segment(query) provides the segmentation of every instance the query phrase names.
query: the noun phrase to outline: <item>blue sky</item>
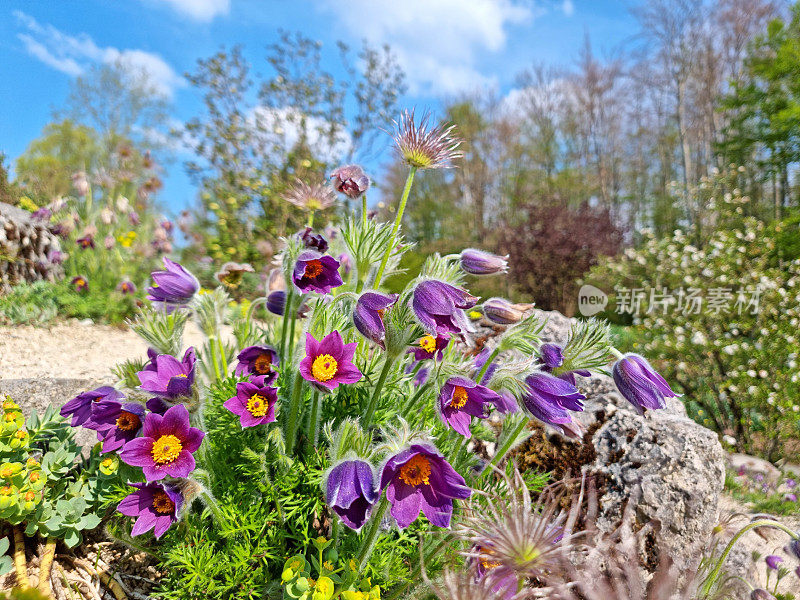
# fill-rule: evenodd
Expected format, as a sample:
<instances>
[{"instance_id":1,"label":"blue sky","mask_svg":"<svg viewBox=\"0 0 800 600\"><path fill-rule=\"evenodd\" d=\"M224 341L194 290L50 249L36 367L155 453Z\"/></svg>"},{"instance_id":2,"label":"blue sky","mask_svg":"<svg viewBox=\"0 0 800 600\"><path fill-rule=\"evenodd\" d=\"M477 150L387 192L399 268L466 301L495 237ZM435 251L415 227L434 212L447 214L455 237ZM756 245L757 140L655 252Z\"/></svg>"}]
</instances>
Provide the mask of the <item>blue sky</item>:
<instances>
[{"instance_id":1,"label":"blue sky","mask_svg":"<svg viewBox=\"0 0 800 600\"><path fill-rule=\"evenodd\" d=\"M577 57L587 32L598 55L610 54L630 42L637 28L627 2L615 0L142 0L108 1L90 0L54 1L6 0L0 6L0 147L13 161L39 133L66 96L70 80L93 63L113 60L121 56L144 67L173 102L176 120L186 120L195 114L199 106L197 93L183 81L182 73L193 69L196 59L211 55L223 46L242 44L256 72L268 72L264 58L266 46L277 39L278 29L298 30L331 48L338 38L357 46L362 38L391 45L408 75L409 91L401 104L436 109L444 98L489 86L506 95L513 90L517 73L534 62L568 67ZM180 157L169 168L161 200L172 213L193 203L195 190L183 172Z\"/></svg>"}]
</instances>

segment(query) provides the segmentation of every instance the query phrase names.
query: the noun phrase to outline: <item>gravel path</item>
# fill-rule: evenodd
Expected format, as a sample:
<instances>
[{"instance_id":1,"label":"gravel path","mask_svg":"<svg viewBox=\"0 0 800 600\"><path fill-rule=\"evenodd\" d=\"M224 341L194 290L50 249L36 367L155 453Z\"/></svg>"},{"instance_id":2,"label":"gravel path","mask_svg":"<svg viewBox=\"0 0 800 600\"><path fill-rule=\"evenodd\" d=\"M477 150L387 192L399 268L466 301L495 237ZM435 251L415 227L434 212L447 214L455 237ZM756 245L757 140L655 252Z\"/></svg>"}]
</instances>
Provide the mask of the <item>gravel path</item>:
<instances>
[{"instance_id":1,"label":"gravel path","mask_svg":"<svg viewBox=\"0 0 800 600\"><path fill-rule=\"evenodd\" d=\"M81 379L102 382L108 380L111 368L122 360L146 357L146 346L131 329L86 323L73 320L54 324L48 327L20 326L0 327L0 379L37 378L54 378ZM184 334L184 345L200 344L202 337L198 329L191 323Z\"/></svg>"}]
</instances>

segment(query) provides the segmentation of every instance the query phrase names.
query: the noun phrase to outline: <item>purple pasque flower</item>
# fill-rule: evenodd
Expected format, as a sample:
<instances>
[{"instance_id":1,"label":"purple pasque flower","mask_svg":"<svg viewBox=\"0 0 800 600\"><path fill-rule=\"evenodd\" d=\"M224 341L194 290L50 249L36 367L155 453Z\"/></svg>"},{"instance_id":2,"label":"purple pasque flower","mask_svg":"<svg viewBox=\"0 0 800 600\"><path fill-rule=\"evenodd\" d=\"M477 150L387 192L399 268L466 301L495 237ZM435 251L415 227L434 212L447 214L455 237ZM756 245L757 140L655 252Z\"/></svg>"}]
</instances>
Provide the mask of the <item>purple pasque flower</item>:
<instances>
[{"instance_id":1,"label":"purple pasque flower","mask_svg":"<svg viewBox=\"0 0 800 600\"><path fill-rule=\"evenodd\" d=\"M527 389L521 399L523 404L530 414L540 421L552 426L568 437L581 438L582 434L580 426L572 420L569 410L582 411L583 407L581 400L586 398L571 383L545 372L536 372L525 378Z\"/></svg>"},{"instance_id":2,"label":"purple pasque flower","mask_svg":"<svg viewBox=\"0 0 800 600\"><path fill-rule=\"evenodd\" d=\"M124 279L117 285L116 289L124 295L131 295L136 293L137 289L136 285L128 279Z\"/></svg>"},{"instance_id":3,"label":"purple pasque flower","mask_svg":"<svg viewBox=\"0 0 800 600\"><path fill-rule=\"evenodd\" d=\"M498 393L467 378L458 376L449 378L440 390L438 407L440 417L444 424L467 438L471 437L470 427L472 417L483 419L488 418L487 404L505 406Z\"/></svg>"},{"instance_id":4,"label":"purple pasque flower","mask_svg":"<svg viewBox=\"0 0 800 600\"><path fill-rule=\"evenodd\" d=\"M182 508L184 500L180 492L174 487L157 483L129 483L128 485L137 489L118 504L117 510L124 515L137 518L131 532L131 536L138 536L152 529L156 538L160 538L178 518Z\"/></svg>"},{"instance_id":5,"label":"purple pasque flower","mask_svg":"<svg viewBox=\"0 0 800 600\"><path fill-rule=\"evenodd\" d=\"M338 255L337 259L339 262L341 271L346 278L349 275L352 269L352 261L349 255L344 253Z\"/></svg>"},{"instance_id":6,"label":"purple pasque flower","mask_svg":"<svg viewBox=\"0 0 800 600\"><path fill-rule=\"evenodd\" d=\"M435 336L429 334L420 338L417 342L417 346L408 351L413 352L415 360L420 361L434 358L440 362L443 358L443 353L450 341L451 337L446 334L438 334Z\"/></svg>"},{"instance_id":7,"label":"purple pasque flower","mask_svg":"<svg viewBox=\"0 0 800 600\"><path fill-rule=\"evenodd\" d=\"M356 328L364 337L378 344L381 348L385 349L385 327L383 319L385 311L395 304L399 296L398 294L385 294L377 292L365 292L358 299L353 314L353 321Z\"/></svg>"},{"instance_id":8,"label":"purple pasque flower","mask_svg":"<svg viewBox=\"0 0 800 600\"><path fill-rule=\"evenodd\" d=\"M95 244L93 236L94 235L88 234L78 239L77 238L76 242L80 248L84 250L87 249L95 249Z\"/></svg>"},{"instance_id":9,"label":"purple pasque flower","mask_svg":"<svg viewBox=\"0 0 800 600\"><path fill-rule=\"evenodd\" d=\"M168 409L163 416L152 412L146 416L141 437L129 441L120 452L120 459L128 465L142 467L146 481L156 481L168 476L176 478L187 477L195 467L195 460L193 454L200 446L205 434L199 429L190 426L188 411L184 405L178 404Z\"/></svg>"},{"instance_id":10,"label":"purple pasque flower","mask_svg":"<svg viewBox=\"0 0 800 600\"><path fill-rule=\"evenodd\" d=\"M86 426L96 430L98 439L102 443L102 452L104 453L118 450L137 436L142 427L145 416L145 408L139 403L122 403L115 401L102 401L92 405L92 415Z\"/></svg>"},{"instance_id":11,"label":"purple pasque flower","mask_svg":"<svg viewBox=\"0 0 800 600\"><path fill-rule=\"evenodd\" d=\"M474 363L476 375L484 368L484 366L491 355L491 352L488 347L485 347L476 355ZM499 366L496 362L491 362L486 368L479 383L483 384L489 382Z\"/></svg>"},{"instance_id":12,"label":"purple pasque flower","mask_svg":"<svg viewBox=\"0 0 800 600\"><path fill-rule=\"evenodd\" d=\"M252 381L236 383L236 396L227 400L223 405L227 410L240 417L240 423L243 428L255 426L275 421L275 405L277 401L277 388L265 384L264 377L255 377Z\"/></svg>"},{"instance_id":13,"label":"purple pasque flower","mask_svg":"<svg viewBox=\"0 0 800 600\"><path fill-rule=\"evenodd\" d=\"M348 165L337 168L330 175L334 189L352 199L358 198L370 187L370 180L361 167L357 165Z\"/></svg>"},{"instance_id":14,"label":"purple pasque flower","mask_svg":"<svg viewBox=\"0 0 800 600\"><path fill-rule=\"evenodd\" d=\"M371 464L363 460L355 459L346 459L333 467L328 474L325 483L325 498L327 503L349 528L359 531L368 518L379 496L376 484L374 471Z\"/></svg>"},{"instance_id":15,"label":"purple pasque flower","mask_svg":"<svg viewBox=\"0 0 800 600\"><path fill-rule=\"evenodd\" d=\"M784 496L784 501L787 502L797 502L797 495L793 493L789 493Z\"/></svg>"},{"instance_id":16,"label":"purple pasque flower","mask_svg":"<svg viewBox=\"0 0 800 600\"><path fill-rule=\"evenodd\" d=\"M339 332L335 330L318 342L310 333L306 333L306 355L299 364L299 371L302 377L322 391L329 391L335 389L340 384L355 383L361 379L362 374L352 362L353 357L357 347L357 341L345 345Z\"/></svg>"},{"instance_id":17,"label":"purple pasque flower","mask_svg":"<svg viewBox=\"0 0 800 600\"><path fill-rule=\"evenodd\" d=\"M59 265L63 263L65 258L65 254L59 250L54 249L49 251L47 255L47 259L53 264Z\"/></svg>"},{"instance_id":18,"label":"purple pasque flower","mask_svg":"<svg viewBox=\"0 0 800 600\"><path fill-rule=\"evenodd\" d=\"M797 482L792 478L788 478L785 480L785 484L788 488L792 489L797 486Z\"/></svg>"},{"instance_id":19,"label":"purple pasque flower","mask_svg":"<svg viewBox=\"0 0 800 600\"><path fill-rule=\"evenodd\" d=\"M254 345L243 349L237 356L238 364L235 370L235 375L267 375L273 372L280 361L277 351L273 347L265 345Z\"/></svg>"},{"instance_id":20,"label":"purple pasque flower","mask_svg":"<svg viewBox=\"0 0 800 600\"><path fill-rule=\"evenodd\" d=\"M101 386L94 390L81 393L63 405L59 412L63 418L71 417L71 426L75 427L83 425L89 421L92 415L92 405L102 401L117 401L126 397L123 393L110 386Z\"/></svg>"},{"instance_id":21,"label":"purple pasque flower","mask_svg":"<svg viewBox=\"0 0 800 600\"><path fill-rule=\"evenodd\" d=\"M464 311L475 306L477 298L458 288L446 283L436 280L427 280L418 284L413 293L412 306L417 318L425 330L430 334L451 333L459 335L471 330L471 326Z\"/></svg>"},{"instance_id":22,"label":"purple pasque flower","mask_svg":"<svg viewBox=\"0 0 800 600\"><path fill-rule=\"evenodd\" d=\"M614 380L619 391L633 406L639 414L644 414L645 409L663 409L666 405L665 399L678 396L667 383L653 368L645 358L637 354L629 353L615 363L612 370Z\"/></svg>"},{"instance_id":23,"label":"purple pasque flower","mask_svg":"<svg viewBox=\"0 0 800 600\"><path fill-rule=\"evenodd\" d=\"M418 388L425 384L429 378L430 372L429 368L423 367L418 370L413 380L414 386Z\"/></svg>"},{"instance_id":24,"label":"purple pasque flower","mask_svg":"<svg viewBox=\"0 0 800 600\"><path fill-rule=\"evenodd\" d=\"M475 275L490 275L500 273L505 273L507 270L507 262L508 256L501 256L475 249L470 248L462 251L460 255L460 263L461 269L467 273Z\"/></svg>"},{"instance_id":25,"label":"purple pasque flower","mask_svg":"<svg viewBox=\"0 0 800 600\"><path fill-rule=\"evenodd\" d=\"M45 221L49 221L52 215L52 211L47 207L40 207L30 215L34 219Z\"/></svg>"},{"instance_id":26,"label":"purple pasque flower","mask_svg":"<svg viewBox=\"0 0 800 600\"><path fill-rule=\"evenodd\" d=\"M158 355L141 371L137 373L141 384L140 389L144 390L163 397L174 399L191 396L195 377L196 358L194 347L189 347L180 361L171 355Z\"/></svg>"},{"instance_id":27,"label":"purple pasque flower","mask_svg":"<svg viewBox=\"0 0 800 600\"><path fill-rule=\"evenodd\" d=\"M505 600L509 600L517 594L519 585L518 577L514 571L498 562L493 557L494 553L490 547L476 546L472 549L476 554L470 557L469 563L474 561L475 569L475 578L476 582L486 580L497 597Z\"/></svg>"},{"instance_id":28,"label":"purple pasque flower","mask_svg":"<svg viewBox=\"0 0 800 600\"><path fill-rule=\"evenodd\" d=\"M343 285L343 281L338 271L339 262L331 256L322 254L313 250L307 250L300 254L295 265L292 277L293 282L301 293L314 292L327 295L333 288Z\"/></svg>"},{"instance_id":29,"label":"purple pasque flower","mask_svg":"<svg viewBox=\"0 0 800 600\"><path fill-rule=\"evenodd\" d=\"M89 289L89 285L88 278L82 275L77 275L71 279L70 284L74 287L76 291L81 292L87 291Z\"/></svg>"},{"instance_id":30,"label":"purple pasque flower","mask_svg":"<svg viewBox=\"0 0 800 600\"><path fill-rule=\"evenodd\" d=\"M182 266L166 257L163 257L164 271L156 271L151 273L154 282L152 286L148 288L148 294L147 299L154 303L161 303L169 313L179 307L185 307L199 290L200 285L196 277Z\"/></svg>"},{"instance_id":31,"label":"purple pasque flower","mask_svg":"<svg viewBox=\"0 0 800 600\"><path fill-rule=\"evenodd\" d=\"M782 557L775 555L769 555L765 558L765 562L768 568L772 570L778 570L779 566L783 561Z\"/></svg>"},{"instance_id":32,"label":"purple pasque flower","mask_svg":"<svg viewBox=\"0 0 800 600\"><path fill-rule=\"evenodd\" d=\"M433 525L441 527L449 527L453 508L453 499L466 499L472 494L463 477L459 475L436 448L428 444L413 444L389 459L382 470L380 489L386 491L387 498L391 504L391 513L400 528L408 527L419 515L421 510Z\"/></svg>"}]
</instances>

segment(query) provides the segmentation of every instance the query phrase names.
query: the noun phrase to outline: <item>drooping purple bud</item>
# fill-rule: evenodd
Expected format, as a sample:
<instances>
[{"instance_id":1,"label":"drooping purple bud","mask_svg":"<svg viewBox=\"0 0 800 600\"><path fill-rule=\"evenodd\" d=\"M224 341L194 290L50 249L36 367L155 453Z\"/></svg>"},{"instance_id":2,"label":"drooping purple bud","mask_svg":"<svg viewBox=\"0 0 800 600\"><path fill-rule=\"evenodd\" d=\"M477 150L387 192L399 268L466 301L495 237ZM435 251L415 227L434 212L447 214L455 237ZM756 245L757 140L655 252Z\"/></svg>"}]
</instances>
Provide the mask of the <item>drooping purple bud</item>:
<instances>
[{"instance_id":1,"label":"drooping purple bud","mask_svg":"<svg viewBox=\"0 0 800 600\"><path fill-rule=\"evenodd\" d=\"M539 347L540 357L544 367L548 372L561 366L564 362L563 349L561 346L551 343L544 343Z\"/></svg>"},{"instance_id":2,"label":"drooping purple bud","mask_svg":"<svg viewBox=\"0 0 800 600\"><path fill-rule=\"evenodd\" d=\"M286 292L283 290L277 290L269 293L266 298L266 307L268 311L276 315L281 316L284 314L286 299Z\"/></svg>"},{"instance_id":3,"label":"drooping purple bud","mask_svg":"<svg viewBox=\"0 0 800 600\"><path fill-rule=\"evenodd\" d=\"M334 288L342 285L343 281L338 271L339 262L331 256L321 254L313 250L307 250L300 254L295 265L292 276L293 283L301 293L316 292L320 294L328 294Z\"/></svg>"},{"instance_id":4,"label":"drooping purple bud","mask_svg":"<svg viewBox=\"0 0 800 600\"><path fill-rule=\"evenodd\" d=\"M656 372L645 358L636 354L629 353L615 363L612 370L614 379L619 391L634 407L640 414L644 414L645 409L663 409L666 405L665 399L678 396L661 376Z\"/></svg>"},{"instance_id":5,"label":"drooping purple bud","mask_svg":"<svg viewBox=\"0 0 800 600\"><path fill-rule=\"evenodd\" d=\"M176 308L186 306L200 289L200 285L196 277L181 265L164 257L163 262L166 270L151 273L154 282L152 286L148 288L148 294L147 299L154 303L160 303L170 312Z\"/></svg>"},{"instance_id":6,"label":"drooping purple bud","mask_svg":"<svg viewBox=\"0 0 800 600\"><path fill-rule=\"evenodd\" d=\"M752 590L750 597L751 600L776 600L775 597L766 590L762 588L757 588Z\"/></svg>"},{"instance_id":7,"label":"drooping purple bud","mask_svg":"<svg viewBox=\"0 0 800 600\"><path fill-rule=\"evenodd\" d=\"M359 197L369 188L370 180L361 167L357 165L347 165L336 169L332 172L331 177L333 187L339 192L344 194L350 198L355 199Z\"/></svg>"},{"instance_id":8,"label":"drooping purple bud","mask_svg":"<svg viewBox=\"0 0 800 600\"><path fill-rule=\"evenodd\" d=\"M475 249L464 249L460 256L460 262L462 270L473 275L490 275L500 273L505 273L507 270L507 262L508 256L504 257L490 253Z\"/></svg>"},{"instance_id":9,"label":"drooping purple bud","mask_svg":"<svg viewBox=\"0 0 800 600\"><path fill-rule=\"evenodd\" d=\"M378 344L381 348L385 349L385 327L383 319L385 311L395 304L399 296L398 294L385 294L377 292L365 292L358 298L353 314L353 321L356 328L364 337Z\"/></svg>"},{"instance_id":10,"label":"drooping purple bud","mask_svg":"<svg viewBox=\"0 0 800 600\"><path fill-rule=\"evenodd\" d=\"M769 555L765 558L765 562L768 568L772 570L777 570L783 561L782 557L775 555Z\"/></svg>"},{"instance_id":11,"label":"drooping purple bud","mask_svg":"<svg viewBox=\"0 0 800 600\"><path fill-rule=\"evenodd\" d=\"M304 244L305 248L317 250L318 252L322 253L326 252L329 246L327 240L320 234L314 233L311 227L307 227L298 233L298 237Z\"/></svg>"},{"instance_id":12,"label":"drooping purple bud","mask_svg":"<svg viewBox=\"0 0 800 600\"><path fill-rule=\"evenodd\" d=\"M426 331L433 335L440 333L452 333L460 335L471 330L471 326L463 310L476 306L477 298L458 288L438 280L426 280L417 285L413 293L412 307L418 320Z\"/></svg>"},{"instance_id":13,"label":"drooping purple bud","mask_svg":"<svg viewBox=\"0 0 800 600\"><path fill-rule=\"evenodd\" d=\"M359 531L368 518L379 495L377 488L375 474L371 465L366 461L355 459L341 462L332 468L328 475L325 483L326 501L331 508L349 528Z\"/></svg>"},{"instance_id":14,"label":"drooping purple bud","mask_svg":"<svg viewBox=\"0 0 800 600\"><path fill-rule=\"evenodd\" d=\"M486 301L482 306L484 315L490 320L495 323L503 325L515 324L524 318L526 312L533 308L534 304L516 304L502 298L494 297Z\"/></svg>"}]
</instances>

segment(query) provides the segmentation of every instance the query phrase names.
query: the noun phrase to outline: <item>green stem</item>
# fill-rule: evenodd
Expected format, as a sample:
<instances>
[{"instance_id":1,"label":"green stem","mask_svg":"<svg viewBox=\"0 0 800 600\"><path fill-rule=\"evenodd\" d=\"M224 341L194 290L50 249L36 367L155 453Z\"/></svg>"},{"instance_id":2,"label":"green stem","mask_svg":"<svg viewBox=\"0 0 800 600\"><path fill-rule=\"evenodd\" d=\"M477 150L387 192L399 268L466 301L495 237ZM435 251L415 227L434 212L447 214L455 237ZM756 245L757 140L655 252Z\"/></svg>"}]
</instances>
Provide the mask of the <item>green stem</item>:
<instances>
[{"instance_id":1,"label":"green stem","mask_svg":"<svg viewBox=\"0 0 800 600\"><path fill-rule=\"evenodd\" d=\"M430 383L425 383L424 385L420 386L413 396L411 396L406 404L400 414L404 416L409 414L410 410L411 412L421 396L431 385Z\"/></svg>"},{"instance_id":2,"label":"green stem","mask_svg":"<svg viewBox=\"0 0 800 600\"><path fill-rule=\"evenodd\" d=\"M280 353L281 361L285 364L287 358L285 354L287 333L288 333L290 316L292 312L291 308L294 294L291 288L287 292L284 308L283 321L281 337Z\"/></svg>"},{"instance_id":3,"label":"green stem","mask_svg":"<svg viewBox=\"0 0 800 600\"><path fill-rule=\"evenodd\" d=\"M363 571L372 553L380 531L380 527L382 519L389 505L388 499L384 495L377 509L373 514L368 525L368 528L364 535L356 560L359 566L359 573Z\"/></svg>"},{"instance_id":4,"label":"green stem","mask_svg":"<svg viewBox=\"0 0 800 600\"><path fill-rule=\"evenodd\" d=\"M374 390L361 423L363 429L367 430L371 423L378 401L381 392L392 366L395 357L387 354L385 358L385 361Z\"/></svg>"},{"instance_id":5,"label":"green stem","mask_svg":"<svg viewBox=\"0 0 800 600\"><path fill-rule=\"evenodd\" d=\"M312 446L312 448L316 447L319 436L319 428L321 409L321 395L318 390L314 390L312 397L312 412L309 420L308 439Z\"/></svg>"},{"instance_id":6,"label":"green stem","mask_svg":"<svg viewBox=\"0 0 800 600\"><path fill-rule=\"evenodd\" d=\"M296 372L293 388L288 421L286 424L286 452L287 456L291 456L295 446L299 418L301 397L302 381L303 379L299 372Z\"/></svg>"},{"instance_id":7,"label":"green stem","mask_svg":"<svg viewBox=\"0 0 800 600\"><path fill-rule=\"evenodd\" d=\"M217 357L215 346L215 341L212 337L209 340L209 351L212 360L212 364L217 381L222 379L220 371L219 363Z\"/></svg>"},{"instance_id":8,"label":"green stem","mask_svg":"<svg viewBox=\"0 0 800 600\"><path fill-rule=\"evenodd\" d=\"M710 593L713 586L718 579L725 562L728 556L737 542L744 534L753 529L759 527L772 527L783 531L789 535L792 539L798 539L798 534L778 521L763 519L748 524L738 531L732 538L723 551L716 565L704 580L701 586L701 597L705 597Z\"/></svg>"},{"instance_id":9,"label":"green stem","mask_svg":"<svg viewBox=\"0 0 800 600\"><path fill-rule=\"evenodd\" d=\"M362 202L362 226L366 226L367 221L368 217L367 218L368 213L367 202L367 193L363 193L361 198Z\"/></svg>"},{"instance_id":10,"label":"green stem","mask_svg":"<svg viewBox=\"0 0 800 600\"><path fill-rule=\"evenodd\" d=\"M253 301L248 308L244 319L248 322L252 320L255 310L258 306L266 304L266 297L260 297Z\"/></svg>"},{"instance_id":11,"label":"green stem","mask_svg":"<svg viewBox=\"0 0 800 600\"><path fill-rule=\"evenodd\" d=\"M221 530L226 522L226 519L218 505L215 499L207 492L203 492L203 498L206 504L211 511L215 522L218 528L219 527Z\"/></svg>"},{"instance_id":12,"label":"green stem","mask_svg":"<svg viewBox=\"0 0 800 600\"><path fill-rule=\"evenodd\" d=\"M226 378L228 374L228 365L226 353L224 346L220 338L216 338L217 347L220 355L223 375Z\"/></svg>"},{"instance_id":13,"label":"green stem","mask_svg":"<svg viewBox=\"0 0 800 600\"><path fill-rule=\"evenodd\" d=\"M422 570L422 561L418 561L414 570L407 579L406 583L395 589L384 600L395 600L405 593L406 590L420 577ZM427 563L445 547L449 545L454 539L454 534L448 534L427 554L424 562Z\"/></svg>"},{"instance_id":14,"label":"green stem","mask_svg":"<svg viewBox=\"0 0 800 600\"><path fill-rule=\"evenodd\" d=\"M303 302L303 294L299 298L297 305L297 309L293 310L290 323L290 327L289 334L287 339L287 343L288 357L290 358L294 356L295 338L295 329L297 318L297 314L301 307Z\"/></svg>"},{"instance_id":15,"label":"green stem","mask_svg":"<svg viewBox=\"0 0 800 600\"><path fill-rule=\"evenodd\" d=\"M485 468L478 477L481 478L487 473L491 471L490 467L498 465L511 449L518 438L528 424L528 418L522 418L519 423L502 446L498 450Z\"/></svg>"},{"instance_id":16,"label":"green stem","mask_svg":"<svg viewBox=\"0 0 800 600\"><path fill-rule=\"evenodd\" d=\"M412 166L409 171L397 213L392 233L391 241L387 248L378 271L376 275L375 282L373 287L377 290L381 281L384 272L391 254L394 249L397 233L399 229L417 168Z\"/></svg>"},{"instance_id":17,"label":"green stem","mask_svg":"<svg viewBox=\"0 0 800 600\"><path fill-rule=\"evenodd\" d=\"M307 222L307 227L313 227L314 220L315 214L315 210L314 212L313 210L309 212L309 216Z\"/></svg>"},{"instance_id":18,"label":"green stem","mask_svg":"<svg viewBox=\"0 0 800 600\"><path fill-rule=\"evenodd\" d=\"M491 364L499 353L500 350L498 346L491 353L480 370L475 379L476 382L480 384L482 378L485 374Z\"/></svg>"}]
</instances>

